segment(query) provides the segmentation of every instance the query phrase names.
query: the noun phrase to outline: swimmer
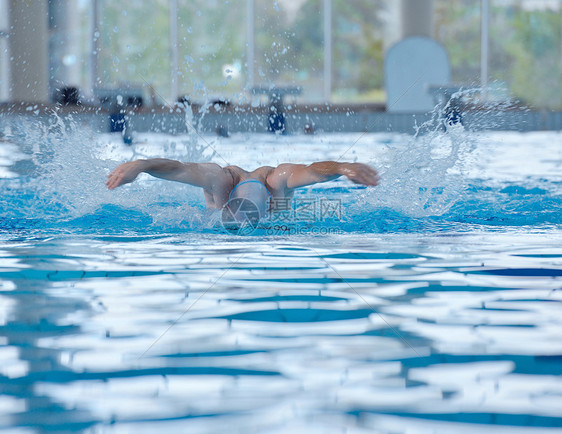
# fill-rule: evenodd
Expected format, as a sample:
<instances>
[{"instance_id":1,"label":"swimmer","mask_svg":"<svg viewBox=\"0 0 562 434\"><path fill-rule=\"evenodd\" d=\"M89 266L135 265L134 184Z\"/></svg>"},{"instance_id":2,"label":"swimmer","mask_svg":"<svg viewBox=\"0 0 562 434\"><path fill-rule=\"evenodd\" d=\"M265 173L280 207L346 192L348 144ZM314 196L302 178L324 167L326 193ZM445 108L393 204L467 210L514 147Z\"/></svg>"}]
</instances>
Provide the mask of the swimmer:
<instances>
[{"instance_id":1,"label":"swimmer","mask_svg":"<svg viewBox=\"0 0 562 434\"><path fill-rule=\"evenodd\" d=\"M379 181L377 172L367 164L326 161L313 163L309 165L284 163L276 167L263 166L249 172L237 166L222 167L214 163L182 163L177 160L159 159L137 160L121 164L109 175L105 185L111 190L125 184L133 182L140 173L147 173L157 178L189 184L203 189L207 207L211 209L222 209L226 205L231 206L232 202L250 200L258 209L260 219L269 211L275 211L275 204L282 200L291 199L296 188L324 182L344 176L354 183L369 186L376 186Z\"/></svg>"}]
</instances>

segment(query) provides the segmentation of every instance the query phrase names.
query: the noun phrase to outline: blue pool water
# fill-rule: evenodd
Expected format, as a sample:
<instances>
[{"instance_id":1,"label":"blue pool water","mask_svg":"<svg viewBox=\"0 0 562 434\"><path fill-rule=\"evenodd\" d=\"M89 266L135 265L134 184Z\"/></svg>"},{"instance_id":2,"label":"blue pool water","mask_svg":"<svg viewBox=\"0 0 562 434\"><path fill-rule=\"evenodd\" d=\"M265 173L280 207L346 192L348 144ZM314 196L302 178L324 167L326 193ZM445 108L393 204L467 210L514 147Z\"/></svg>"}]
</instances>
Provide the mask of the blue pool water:
<instances>
[{"instance_id":1,"label":"blue pool water","mask_svg":"<svg viewBox=\"0 0 562 434\"><path fill-rule=\"evenodd\" d=\"M395 134L291 136L239 135L229 138L141 134L131 149L121 144L118 136L95 134L79 123L54 117L37 124L14 119L4 129L5 140L0 145L0 430L8 432L144 432L377 433L561 432L562 420L562 133L540 132L529 134L428 130L416 138ZM337 159L343 154L343 160L369 162L381 171L381 186L368 189L340 180L299 190L290 213L265 222L244 237L223 230L219 213L205 211L201 192L191 187L142 177L134 184L109 193L102 184L109 171L122 161L153 156L234 164L252 169L263 164Z\"/></svg>"}]
</instances>

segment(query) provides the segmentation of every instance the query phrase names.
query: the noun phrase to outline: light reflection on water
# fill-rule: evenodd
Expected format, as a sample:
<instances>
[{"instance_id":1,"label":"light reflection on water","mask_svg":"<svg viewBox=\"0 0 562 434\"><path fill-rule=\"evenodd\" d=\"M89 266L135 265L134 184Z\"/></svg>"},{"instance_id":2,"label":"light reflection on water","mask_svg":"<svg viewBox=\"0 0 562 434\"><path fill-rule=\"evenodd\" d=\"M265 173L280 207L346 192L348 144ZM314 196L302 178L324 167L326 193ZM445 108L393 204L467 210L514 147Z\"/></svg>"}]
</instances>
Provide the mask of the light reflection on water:
<instances>
[{"instance_id":1,"label":"light reflection on water","mask_svg":"<svg viewBox=\"0 0 562 434\"><path fill-rule=\"evenodd\" d=\"M15 427L56 431L152 432L159 429L199 432L469 432L482 429L488 432L515 432L524 425L539 430L561 426L562 321L560 317L562 254L560 233L530 235L488 234L462 235L348 235L261 240L199 234L137 237L64 237L14 241L4 237L0 247L0 314L2 337L0 350L1 428Z\"/></svg>"},{"instance_id":2,"label":"light reflection on water","mask_svg":"<svg viewBox=\"0 0 562 434\"><path fill-rule=\"evenodd\" d=\"M208 138L224 159L243 166L337 159L348 149L347 159L373 163L382 173L382 184L374 189L357 188L342 180L301 190L295 195L341 199L345 218L342 222L289 222L289 230L272 237L261 228L247 238L228 235L202 208L200 190L146 178L117 191L108 192L102 181L119 160L156 156L202 161L213 158L189 138L149 135L134 147L126 147L113 137L97 136L59 118L50 129L12 121L11 143L0 144L0 156L10 156L0 181L0 431L156 432L368 432L528 432L560 429L562 422L562 350L560 310L562 267L560 133L479 133L433 131L415 141L400 135L335 135L307 137L240 135L225 139ZM314 228L336 229L340 232L317 236Z\"/></svg>"}]
</instances>

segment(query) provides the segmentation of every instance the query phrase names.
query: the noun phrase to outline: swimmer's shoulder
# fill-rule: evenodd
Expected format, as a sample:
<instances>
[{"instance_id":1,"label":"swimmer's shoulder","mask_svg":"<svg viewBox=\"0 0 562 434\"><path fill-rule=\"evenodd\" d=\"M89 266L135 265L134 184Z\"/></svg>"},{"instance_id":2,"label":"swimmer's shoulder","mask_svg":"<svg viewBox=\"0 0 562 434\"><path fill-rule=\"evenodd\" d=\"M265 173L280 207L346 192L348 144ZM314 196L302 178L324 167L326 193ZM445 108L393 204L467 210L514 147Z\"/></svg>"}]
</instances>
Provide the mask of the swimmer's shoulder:
<instances>
[{"instance_id":1,"label":"swimmer's shoulder","mask_svg":"<svg viewBox=\"0 0 562 434\"><path fill-rule=\"evenodd\" d=\"M243 180L247 178L249 174L250 173L246 171L238 166L232 165L230 165L223 168L223 170L227 173L232 176L233 179L235 184L236 184Z\"/></svg>"},{"instance_id":2,"label":"swimmer's shoulder","mask_svg":"<svg viewBox=\"0 0 562 434\"><path fill-rule=\"evenodd\" d=\"M268 175L268 184L273 188L279 191L283 191L285 195L289 193L289 189L287 189L287 180L296 169L300 169L306 167L304 164L283 163L278 166L274 168L272 168Z\"/></svg>"},{"instance_id":3,"label":"swimmer's shoulder","mask_svg":"<svg viewBox=\"0 0 562 434\"><path fill-rule=\"evenodd\" d=\"M254 170L250 175L250 177L260 180L260 181L266 183L264 182L268 179L267 178L272 172L275 168L271 166L262 166Z\"/></svg>"}]
</instances>

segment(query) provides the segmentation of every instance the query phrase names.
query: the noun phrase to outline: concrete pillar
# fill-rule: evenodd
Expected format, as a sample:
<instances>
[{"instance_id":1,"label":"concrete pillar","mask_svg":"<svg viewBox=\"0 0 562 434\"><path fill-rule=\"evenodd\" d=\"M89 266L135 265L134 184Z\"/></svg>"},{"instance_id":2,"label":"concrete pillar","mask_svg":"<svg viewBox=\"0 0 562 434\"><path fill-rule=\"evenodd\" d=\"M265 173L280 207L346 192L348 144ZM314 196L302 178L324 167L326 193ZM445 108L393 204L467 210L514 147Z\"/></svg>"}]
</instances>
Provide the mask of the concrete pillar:
<instances>
[{"instance_id":1,"label":"concrete pillar","mask_svg":"<svg viewBox=\"0 0 562 434\"><path fill-rule=\"evenodd\" d=\"M385 6L386 16L384 22L384 48L385 52L396 43L401 40L401 2L396 0L385 0Z\"/></svg>"},{"instance_id":2,"label":"concrete pillar","mask_svg":"<svg viewBox=\"0 0 562 434\"><path fill-rule=\"evenodd\" d=\"M93 96L97 88L102 87L102 82L99 69L99 64L101 45L101 0L92 0L91 5L91 30L90 69L88 91L89 96Z\"/></svg>"},{"instance_id":3,"label":"concrete pillar","mask_svg":"<svg viewBox=\"0 0 562 434\"><path fill-rule=\"evenodd\" d=\"M247 82L246 84L247 90L251 95L254 84L254 64L255 60L254 56L255 50L255 0L246 0L246 54L247 74L246 78Z\"/></svg>"},{"instance_id":4,"label":"concrete pillar","mask_svg":"<svg viewBox=\"0 0 562 434\"><path fill-rule=\"evenodd\" d=\"M51 91L69 86L80 87L81 83L80 76L80 18L78 8L77 0L50 0L50 31L51 35L50 44L50 85Z\"/></svg>"},{"instance_id":5,"label":"concrete pillar","mask_svg":"<svg viewBox=\"0 0 562 434\"><path fill-rule=\"evenodd\" d=\"M483 99L487 99L488 75L488 67L489 29L489 9L490 5L488 0L481 0L481 94Z\"/></svg>"},{"instance_id":6,"label":"concrete pillar","mask_svg":"<svg viewBox=\"0 0 562 434\"><path fill-rule=\"evenodd\" d=\"M170 49L170 100L173 105L178 100L178 91L179 85L178 81L179 77L179 58L178 35L178 0L169 0L169 27Z\"/></svg>"},{"instance_id":7,"label":"concrete pillar","mask_svg":"<svg viewBox=\"0 0 562 434\"><path fill-rule=\"evenodd\" d=\"M332 29L333 22L332 15L332 0L324 0L324 100L330 103L332 90Z\"/></svg>"},{"instance_id":8,"label":"concrete pillar","mask_svg":"<svg viewBox=\"0 0 562 434\"><path fill-rule=\"evenodd\" d=\"M434 0L401 0L401 39L413 36L422 36L430 38L433 38L434 30Z\"/></svg>"},{"instance_id":9,"label":"concrete pillar","mask_svg":"<svg viewBox=\"0 0 562 434\"><path fill-rule=\"evenodd\" d=\"M8 44L9 26L8 0L0 0L0 102L9 100L10 94L9 88L10 88L9 48Z\"/></svg>"},{"instance_id":10,"label":"concrete pillar","mask_svg":"<svg viewBox=\"0 0 562 434\"><path fill-rule=\"evenodd\" d=\"M11 63L11 100L29 102L49 102L49 61L48 44L49 40L48 23L48 0L10 0L10 51L13 59Z\"/></svg>"}]
</instances>

